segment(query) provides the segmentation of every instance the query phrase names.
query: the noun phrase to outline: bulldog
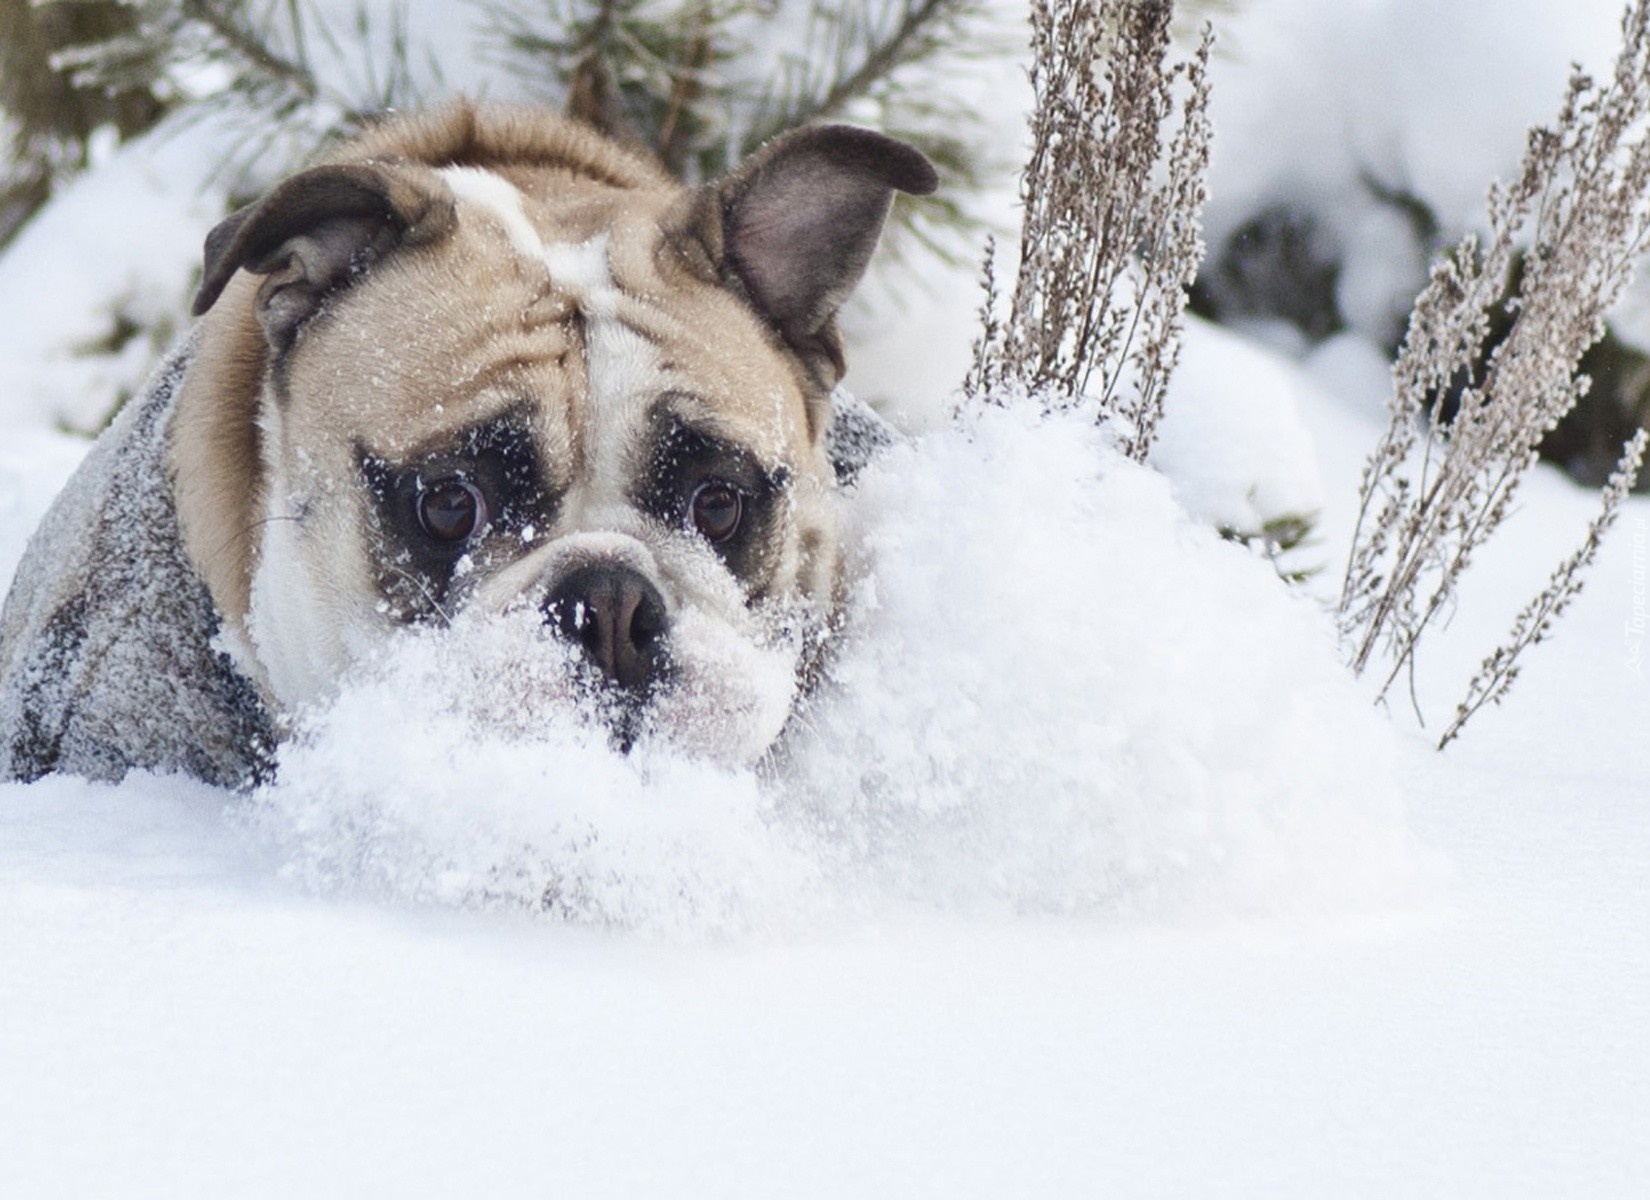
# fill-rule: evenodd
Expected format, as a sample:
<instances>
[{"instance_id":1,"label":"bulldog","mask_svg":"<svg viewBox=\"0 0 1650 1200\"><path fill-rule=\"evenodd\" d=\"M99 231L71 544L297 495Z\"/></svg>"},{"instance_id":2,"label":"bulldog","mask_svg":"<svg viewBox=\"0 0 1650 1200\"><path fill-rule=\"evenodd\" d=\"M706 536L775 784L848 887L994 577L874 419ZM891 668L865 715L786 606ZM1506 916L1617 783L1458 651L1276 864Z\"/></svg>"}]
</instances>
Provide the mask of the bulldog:
<instances>
[{"instance_id":1,"label":"bulldog","mask_svg":"<svg viewBox=\"0 0 1650 1200\"><path fill-rule=\"evenodd\" d=\"M719 729L717 752L753 761L779 736L790 707L738 702L751 653L786 655L799 695L840 603L841 560L834 494L857 446L877 436L863 412L832 410L845 361L834 316L865 270L896 192L931 193L934 168L912 147L865 129L815 125L775 139L718 182L687 188L646 157L547 112L459 104L374 128L228 218L208 235L192 335L104 435L33 537L0 617L0 779L32 779L55 770L112 780L137 767L184 771L218 785L243 786L261 777L294 715L331 695L352 668L408 628L526 612L601 693L619 747L649 730Z\"/></svg>"}]
</instances>

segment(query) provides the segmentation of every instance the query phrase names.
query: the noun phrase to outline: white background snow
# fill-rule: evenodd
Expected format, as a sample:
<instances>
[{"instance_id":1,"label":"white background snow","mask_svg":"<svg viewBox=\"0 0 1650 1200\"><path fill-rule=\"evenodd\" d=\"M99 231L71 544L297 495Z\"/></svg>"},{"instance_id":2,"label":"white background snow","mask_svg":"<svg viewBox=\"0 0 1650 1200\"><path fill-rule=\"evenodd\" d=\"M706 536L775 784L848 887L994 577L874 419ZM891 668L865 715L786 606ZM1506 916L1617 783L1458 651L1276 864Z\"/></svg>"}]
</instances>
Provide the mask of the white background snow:
<instances>
[{"instance_id":1,"label":"white background snow","mask_svg":"<svg viewBox=\"0 0 1650 1200\"><path fill-rule=\"evenodd\" d=\"M932 268L928 289L879 278L856 320L855 386L923 435L876 466L850 502L857 620L831 691L778 783L687 761L658 746L620 761L568 724L526 741L432 700L449 648L425 645L358 686L287 751L283 781L250 800L147 775L110 788L64 779L0 787L0 1194L23 1196L888 1196L1643 1197L1650 1188L1650 687L1629 664L1650 546L1650 501L1634 500L1553 642L1535 649L1511 698L1438 756L1401 711L1384 718L1341 673L1318 602L1337 583L1361 458L1376 434L1386 377L1377 350L1356 331L1296 358L1225 331L1193 326L1154 474L1113 460L1082 427L998 414L959 432L943 421L972 336L973 279ZM1554 110L1570 58L1602 66L1613 47L1615 3L1244 0L1218 67L1212 240L1269 195L1302 189L1343 200L1346 239L1381 277L1380 236L1357 212L1356 171L1375 163L1466 228L1490 177L1514 166L1525 126ZM67 352L97 334L110 295L166 306L182 289L217 200L180 186L217 152L204 133L109 161L0 259L0 581L85 445L54 430L94 421L116 381ZM1421 698L1434 722L1583 527L1596 502L1544 467L1428 660ZM1320 577L1292 596L1261 561L1206 529L1321 506ZM558 878L565 922L522 907Z\"/></svg>"}]
</instances>

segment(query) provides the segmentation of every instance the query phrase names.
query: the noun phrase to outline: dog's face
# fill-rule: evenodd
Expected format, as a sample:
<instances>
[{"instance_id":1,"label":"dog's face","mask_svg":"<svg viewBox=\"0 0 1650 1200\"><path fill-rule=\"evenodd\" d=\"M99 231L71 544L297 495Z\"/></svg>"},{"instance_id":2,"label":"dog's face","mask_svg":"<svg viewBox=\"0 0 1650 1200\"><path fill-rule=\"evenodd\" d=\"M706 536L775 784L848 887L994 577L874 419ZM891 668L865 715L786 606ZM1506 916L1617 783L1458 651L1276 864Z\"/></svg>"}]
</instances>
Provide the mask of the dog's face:
<instances>
[{"instance_id":1,"label":"dog's face","mask_svg":"<svg viewBox=\"0 0 1650 1200\"><path fill-rule=\"evenodd\" d=\"M244 622L260 683L288 711L326 694L351 664L408 625L525 609L582 654L583 671L609 697L620 742L653 728L721 757L754 759L787 720L798 671L834 606L839 569L832 472L823 444L830 390L842 368L831 317L863 269L895 188L928 190L932 171L908 148L862 131L816 129L774 144L726 182L704 189L620 186L572 172L374 162L319 168L296 177L213 234L200 306L208 308L240 267L226 302L251 306L266 344L259 402L259 528Z\"/></svg>"}]
</instances>

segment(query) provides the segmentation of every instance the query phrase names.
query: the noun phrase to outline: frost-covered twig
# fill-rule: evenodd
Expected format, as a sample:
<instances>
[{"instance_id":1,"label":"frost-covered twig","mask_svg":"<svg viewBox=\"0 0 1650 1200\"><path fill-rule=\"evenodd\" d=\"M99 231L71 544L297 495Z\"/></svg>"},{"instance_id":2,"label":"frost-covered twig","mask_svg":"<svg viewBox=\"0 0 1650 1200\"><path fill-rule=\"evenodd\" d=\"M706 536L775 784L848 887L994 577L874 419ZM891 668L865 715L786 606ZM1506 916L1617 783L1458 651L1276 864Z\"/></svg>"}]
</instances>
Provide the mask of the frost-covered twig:
<instances>
[{"instance_id":1,"label":"frost-covered twig","mask_svg":"<svg viewBox=\"0 0 1650 1200\"><path fill-rule=\"evenodd\" d=\"M1355 673L1381 663L1381 697L1414 666L1418 641L1452 607L1458 580L1479 546L1501 526L1542 438L1586 391L1589 381L1576 373L1580 357L1603 334L1603 316L1626 287L1650 226L1650 0L1634 0L1622 22L1624 42L1610 81L1603 87L1575 72L1556 123L1531 130L1520 176L1511 186L1490 189L1488 240L1469 237L1437 267L1417 303L1394 372L1389 426L1365 468L1358 521L1338 609L1339 626ZM1507 306L1511 328L1486 356L1497 310L1518 262L1518 284ZM1459 407L1453 421L1445 422L1444 399L1458 389ZM1510 657L1495 676L1508 674Z\"/></svg>"},{"instance_id":2,"label":"frost-covered twig","mask_svg":"<svg viewBox=\"0 0 1650 1200\"><path fill-rule=\"evenodd\" d=\"M1628 444L1620 461L1604 489L1601 511L1590 524L1582 545L1556 568L1545 588L1518 615L1506 641L1483 661L1454 717L1438 743L1440 749L1449 744L1472 716L1487 704L1498 704L1520 673L1516 660L1524 648L1544 641L1551 634L1553 623L1582 590L1581 573L1593 562L1604 537L1617 520L1622 506L1640 470L1649 433L1642 429Z\"/></svg>"},{"instance_id":3,"label":"frost-covered twig","mask_svg":"<svg viewBox=\"0 0 1650 1200\"><path fill-rule=\"evenodd\" d=\"M996 242L994 236L986 239L981 274L982 299L979 309L979 333L973 344L973 360L963 385L964 397L975 403L992 403L1001 401L1005 365L1001 351L1003 334L999 313L999 294L996 264Z\"/></svg>"},{"instance_id":4,"label":"frost-covered twig","mask_svg":"<svg viewBox=\"0 0 1650 1200\"><path fill-rule=\"evenodd\" d=\"M1213 33L1207 26L1191 59L1171 65L1168 61L1173 5L1166 0L1034 0L1032 7L1032 150L1020 184L1024 218L1015 288L1007 320L985 330L964 395L978 400L998 380L1056 410L1093 402L1098 420L1115 428L1120 450L1143 462L1155 438L1167 381L1178 359L1185 295L1203 255L1201 219L1210 146L1208 65Z\"/></svg>"}]
</instances>

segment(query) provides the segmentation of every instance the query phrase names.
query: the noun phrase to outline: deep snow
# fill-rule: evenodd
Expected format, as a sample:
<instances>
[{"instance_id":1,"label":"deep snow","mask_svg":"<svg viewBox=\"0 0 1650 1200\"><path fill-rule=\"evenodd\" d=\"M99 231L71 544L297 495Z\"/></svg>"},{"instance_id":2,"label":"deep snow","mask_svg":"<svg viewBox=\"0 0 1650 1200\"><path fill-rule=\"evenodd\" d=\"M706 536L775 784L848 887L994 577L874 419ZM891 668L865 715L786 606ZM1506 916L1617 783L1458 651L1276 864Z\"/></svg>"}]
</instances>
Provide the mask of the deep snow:
<instances>
[{"instance_id":1,"label":"deep snow","mask_svg":"<svg viewBox=\"0 0 1650 1200\"><path fill-rule=\"evenodd\" d=\"M1124 673L1116 709L1101 707L1094 745L1074 725L1050 731L1058 751L1097 754L1107 727L1188 736L1184 757L1116 758L1080 810L1056 793L1014 794L982 769L1041 768L1028 740L1082 669L1069 666L997 742L969 742L960 704L937 704L928 729L909 731L915 683L888 688L886 720L821 731L858 737L855 759L914 770L934 732L960 756L937 772L936 810L897 790L889 813L850 813L834 832L887 833L873 815L907 820L903 839L824 903L805 887L845 861L747 820L772 797L679 761L649 779L591 751L578 780L618 785L572 809L608 836L582 863L611 889L581 914L636 925L637 934L445 906L476 893L393 840L347 824L373 796L337 774L294 778L254 808L180 780L135 778L114 789L61 779L0 790L0 1100L8 1188L23 1196L471 1194L1091 1195L1636 1196L1649 1176L1650 1058L1641 1035L1650 981L1646 729L1650 697L1622 657L1634 552L1630 536L1613 538L1589 590L1508 703L1443 757L1416 743L1354 753L1380 726L1323 676L1318 704L1285 719L1276 686L1317 675L1304 619L1258 561L1224 545L1228 589L1247 579L1304 661L1269 669L1272 647L1221 616L1231 591L1197 593L1211 620L1191 649L1219 653L1206 699L1149 628L1189 609L1151 590L1129 606L1127 566L1096 610L1124 617L1090 662ZM468 799L442 749L406 773L417 844L479 861L514 815L496 794L460 813L431 803ZM973 444L953 434L926 448L932 470L885 475L882 500L903 506L962 474L1000 523L999 488L1024 481L984 453L1033 454L1037 432L1003 429ZM934 520L892 511L890 538L918 538L861 653L872 670L972 558L933 562ZM1177 577L1194 564L1148 523L1171 519L1145 473L1111 479L1148 518L1145 532L1094 531ZM1529 545L1564 542L1586 504L1557 476L1542 475L1517 528ZM1370 430L1298 377L1331 479ZM1304 742L1299 762L1266 771L1289 747L1222 740L1277 719L1303 721L1344 758ZM369 781L389 783L392 740L341 723L332 764L353 753ZM1409 816L1394 825L1366 768L1388 757ZM946 616L917 647L932 653L999 603L988 589L975 615ZM1209 789L1146 797L1176 781L1173 767L1215 769ZM293 821L304 801L335 801L318 841ZM1029 590L1067 580L1066 564L1044 561ZM661 825L645 819L675 787L684 805ZM975 661L954 647L956 662L927 680L957 680ZM1170 893L1115 888L1116 867ZM1521 556L1492 568L1506 580L1533 572ZM397 903L338 895L341 879ZM1039 678L1028 674L1005 699L1026 700ZM1207 535L1188 525L1181 536L1207 555ZM1650 518L1637 500L1622 531Z\"/></svg>"},{"instance_id":2,"label":"deep snow","mask_svg":"<svg viewBox=\"0 0 1650 1200\"><path fill-rule=\"evenodd\" d=\"M113 789L60 778L0 791L0 1192L20 1195L702 1195L1635 1197L1650 1193L1650 689L1632 655L1650 550L1650 500L1633 500L1552 644L1536 647L1512 696L1438 756L1399 710L1385 723L1338 672L1321 613L1204 526L1322 504L1317 594L1331 591L1386 379L1374 348L1351 333L1299 359L1195 325L1156 476L1112 460L1078 428L1035 428L1010 413L958 433L939 421L975 298L964 270L907 330L881 344L861 326L860 390L904 387L906 423L938 430L877 466L852 502L854 543L865 575L838 680L780 782L683 760L662 746L619 761L567 720L539 739L499 738L476 720L492 696L410 708L403 702L463 650L433 639L359 684L287 752L285 779L248 802L174 779L136 777ZM1565 58L1603 54L1615 6L1602 1L1500 21L1498 5L1372 0L1339 18L1305 0L1253 0L1224 63L1216 207L1233 163L1327 162L1348 128L1401 148L1465 206L1555 100ZM1434 724L1553 563L1578 540L1595 501L1542 468L1425 665L1421 698ZM84 445L51 431L79 383L67 365L38 391L6 361L0 472L0 580ZM1424 52L1473 34L1502 45L1503 76L1428 74ZM1456 81L1512 134L1509 149L1483 121L1449 150ZM0 307L43 306L74 288L21 294L10 255L0 259ZM1321 36L1340 47L1315 79L1274 69ZM565 898L551 916L522 908L555 877ZM1287 109L1304 123L1284 138L1266 115Z\"/></svg>"},{"instance_id":3,"label":"deep snow","mask_svg":"<svg viewBox=\"0 0 1650 1200\"><path fill-rule=\"evenodd\" d=\"M790 927L797 920L899 900L963 911L1168 915L1182 911L1277 912L1405 899L1428 873L1403 828L1389 731L1341 670L1317 607L1281 587L1270 564L1186 520L1162 477L1111 454L1085 416L1052 421L994 410L962 428L892 450L866 470L850 499L855 585L846 637L778 764L758 774L694 762L656 738L621 757L568 706L561 665L532 619L424 635L314 717L281 753L279 778L252 801L257 827L287 849L290 873L324 888L468 904L539 904L575 921L695 936Z\"/></svg>"}]
</instances>

